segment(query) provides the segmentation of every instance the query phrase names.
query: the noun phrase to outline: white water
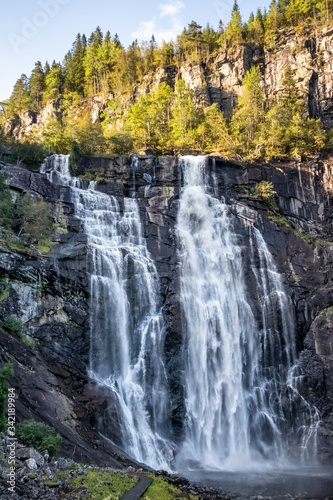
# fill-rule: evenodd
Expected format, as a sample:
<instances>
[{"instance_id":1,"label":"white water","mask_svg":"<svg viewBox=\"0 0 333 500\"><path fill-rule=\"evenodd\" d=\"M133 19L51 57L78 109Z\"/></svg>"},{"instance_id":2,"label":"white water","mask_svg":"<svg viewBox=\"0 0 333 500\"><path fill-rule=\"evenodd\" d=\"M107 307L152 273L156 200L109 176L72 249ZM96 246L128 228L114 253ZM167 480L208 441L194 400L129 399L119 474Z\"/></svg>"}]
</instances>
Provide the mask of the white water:
<instances>
[{"instance_id":1,"label":"white water","mask_svg":"<svg viewBox=\"0 0 333 500\"><path fill-rule=\"evenodd\" d=\"M168 431L167 417L168 403L163 357L164 328L162 315L158 304L157 273L143 238L138 206L134 199L124 199L124 208L121 212L117 199L94 190L94 184L70 177L69 156L55 155L46 160L41 170L52 182L70 187L75 216L81 219L88 237L87 264L90 280L90 298L91 352L89 374L100 384L106 386L116 395L120 416L122 441L121 445L126 452L137 460L156 468L167 468L172 458L172 450L165 437Z\"/></svg>"},{"instance_id":2,"label":"white water","mask_svg":"<svg viewBox=\"0 0 333 500\"><path fill-rule=\"evenodd\" d=\"M282 282L262 236L256 229L252 230L250 251L251 265L256 289L255 293L261 310L261 320L259 324L249 303L241 248L232 227L232 219L227 206L209 194L209 188L206 177L204 157L186 157L181 160L184 176L184 188L181 196L177 227L180 250L181 303L183 316L183 328L184 374L186 397L186 415L185 440L178 458L181 467L186 462L206 468L221 468L232 467L240 469L263 459L284 460L284 451L287 445L288 425L292 426L291 413L298 397L292 375L296 358L295 334L291 303L284 291ZM310 436L306 445L310 444L315 425L314 412L307 413L302 436ZM255 266L255 253L259 254L259 267ZM302 448L300 455L305 455Z\"/></svg>"}]
</instances>

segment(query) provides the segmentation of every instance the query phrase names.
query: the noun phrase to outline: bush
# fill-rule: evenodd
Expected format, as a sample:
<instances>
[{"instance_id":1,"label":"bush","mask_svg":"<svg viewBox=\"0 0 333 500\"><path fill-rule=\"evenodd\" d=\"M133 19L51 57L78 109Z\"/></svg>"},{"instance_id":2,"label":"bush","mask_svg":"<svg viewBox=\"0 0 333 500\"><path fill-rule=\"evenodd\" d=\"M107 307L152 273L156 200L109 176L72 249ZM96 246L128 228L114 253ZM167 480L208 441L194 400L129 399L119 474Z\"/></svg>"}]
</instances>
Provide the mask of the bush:
<instances>
[{"instance_id":1,"label":"bush","mask_svg":"<svg viewBox=\"0 0 333 500\"><path fill-rule=\"evenodd\" d=\"M8 387L6 380L14 376L14 372L12 363L7 363L4 367L0 369L0 431L2 432L6 430L6 421L5 417L7 405Z\"/></svg>"},{"instance_id":2,"label":"bush","mask_svg":"<svg viewBox=\"0 0 333 500\"><path fill-rule=\"evenodd\" d=\"M3 322L2 326L6 331L14 335L19 336L23 333L23 328L22 324L19 320L12 316L10 316L6 318L7 319Z\"/></svg>"},{"instance_id":3,"label":"bush","mask_svg":"<svg viewBox=\"0 0 333 500\"><path fill-rule=\"evenodd\" d=\"M47 154L47 152L41 144L34 142L25 141L23 142L16 142L11 145L11 157L17 160L17 165L24 166L30 170L34 170L39 169L45 158Z\"/></svg>"},{"instance_id":4,"label":"bush","mask_svg":"<svg viewBox=\"0 0 333 500\"><path fill-rule=\"evenodd\" d=\"M274 187L272 183L266 181L262 181L256 185L253 190L253 195L257 197L259 197L265 200L265 201L269 201L273 199L273 198L276 193L276 191L274 191Z\"/></svg>"},{"instance_id":5,"label":"bush","mask_svg":"<svg viewBox=\"0 0 333 500\"><path fill-rule=\"evenodd\" d=\"M46 424L37 422L33 420L27 420L18 424L16 430L16 434L19 441L26 446L34 448L43 454L47 449L51 456L57 455L62 439L60 435L56 433L55 429Z\"/></svg>"},{"instance_id":6,"label":"bush","mask_svg":"<svg viewBox=\"0 0 333 500\"><path fill-rule=\"evenodd\" d=\"M20 226L19 237L22 233L26 235L29 242L34 243L49 238L53 231L53 225L51 213L49 205L43 201L36 201L27 195L26 195L21 198L17 209L18 219Z\"/></svg>"}]
</instances>

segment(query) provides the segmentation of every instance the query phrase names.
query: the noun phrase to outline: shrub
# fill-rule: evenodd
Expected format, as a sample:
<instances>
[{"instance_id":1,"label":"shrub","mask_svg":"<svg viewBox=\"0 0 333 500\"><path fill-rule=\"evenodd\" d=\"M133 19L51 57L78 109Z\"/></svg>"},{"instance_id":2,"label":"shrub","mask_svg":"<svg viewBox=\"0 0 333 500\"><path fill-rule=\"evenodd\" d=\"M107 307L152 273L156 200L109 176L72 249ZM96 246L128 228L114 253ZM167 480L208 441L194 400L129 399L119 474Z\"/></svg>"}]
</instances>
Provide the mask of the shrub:
<instances>
[{"instance_id":1,"label":"shrub","mask_svg":"<svg viewBox=\"0 0 333 500\"><path fill-rule=\"evenodd\" d=\"M0 430L1 432L5 431L6 427L6 422L5 415L7 406L8 386L6 380L14 376L14 372L12 363L7 363L4 367L0 369Z\"/></svg>"},{"instance_id":2,"label":"shrub","mask_svg":"<svg viewBox=\"0 0 333 500\"><path fill-rule=\"evenodd\" d=\"M274 191L274 187L272 183L266 181L262 181L255 186L252 191L253 196L261 198L267 202L269 204L274 207L275 207L274 195L276 194L276 191Z\"/></svg>"},{"instance_id":3,"label":"shrub","mask_svg":"<svg viewBox=\"0 0 333 500\"><path fill-rule=\"evenodd\" d=\"M16 433L18 440L25 445L34 448L43 453L47 450L52 457L59 452L59 447L62 441L62 437L56 433L55 429L46 424L37 422L33 420L27 420L17 424Z\"/></svg>"},{"instance_id":4,"label":"shrub","mask_svg":"<svg viewBox=\"0 0 333 500\"><path fill-rule=\"evenodd\" d=\"M17 160L17 165L24 166L30 170L34 170L39 169L45 158L47 153L43 146L36 142L31 142L27 140L23 142L16 142L12 143L11 148L11 157Z\"/></svg>"},{"instance_id":5,"label":"shrub","mask_svg":"<svg viewBox=\"0 0 333 500\"><path fill-rule=\"evenodd\" d=\"M23 232L27 237L28 241L32 243L38 242L49 238L53 231L53 225L51 213L49 206L45 201L36 201L27 195L26 195L21 198L17 209L18 219L20 226L19 237Z\"/></svg>"},{"instance_id":6,"label":"shrub","mask_svg":"<svg viewBox=\"0 0 333 500\"><path fill-rule=\"evenodd\" d=\"M23 331L23 327L21 322L16 318L12 316L10 316L6 318L7 319L3 322L2 326L6 331L14 335L19 336Z\"/></svg>"}]
</instances>

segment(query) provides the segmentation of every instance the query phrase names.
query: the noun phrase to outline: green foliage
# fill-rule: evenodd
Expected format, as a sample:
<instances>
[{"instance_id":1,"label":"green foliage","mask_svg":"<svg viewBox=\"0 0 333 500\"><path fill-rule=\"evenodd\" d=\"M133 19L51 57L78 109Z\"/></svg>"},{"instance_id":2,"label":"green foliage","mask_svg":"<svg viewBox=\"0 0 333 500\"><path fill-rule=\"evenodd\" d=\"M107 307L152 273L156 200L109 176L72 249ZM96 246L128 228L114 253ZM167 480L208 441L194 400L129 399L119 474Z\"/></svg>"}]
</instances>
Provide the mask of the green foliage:
<instances>
[{"instance_id":1,"label":"green foliage","mask_svg":"<svg viewBox=\"0 0 333 500\"><path fill-rule=\"evenodd\" d=\"M175 89L175 99L172 112L172 117L170 121L171 131L170 139L173 147L177 151L192 149L198 149L198 137L196 128L200 123L202 116L202 112L194 106L193 99L193 93L186 85L184 80L178 80Z\"/></svg>"},{"instance_id":2,"label":"green foliage","mask_svg":"<svg viewBox=\"0 0 333 500\"><path fill-rule=\"evenodd\" d=\"M53 224L49 205L43 201L36 201L27 195L25 195L20 200L17 210L18 222L20 226L19 237L22 233L30 243L40 242L41 240L49 238L53 231Z\"/></svg>"},{"instance_id":3,"label":"green foliage","mask_svg":"<svg viewBox=\"0 0 333 500\"><path fill-rule=\"evenodd\" d=\"M0 174L0 225L6 229L10 229L12 225L13 209L13 204L12 199L9 188L4 182L5 178L4 176Z\"/></svg>"},{"instance_id":4,"label":"green foliage","mask_svg":"<svg viewBox=\"0 0 333 500\"><path fill-rule=\"evenodd\" d=\"M261 76L259 66L254 66L245 74L243 81L243 94L239 97L238 106L232 117L231 124L232 131L237 145L237 150L242 153L246 153L255 148L256 139L260 124L263 120L264 114L264 100L263 91L261 87Z\"/></svg>"},{"instance_id":5,"label":"green foliage","mask_svg":"<svg viewBox=\"0 0 333 500\"><path fill-rule=\"evenodd\" d=\"M44 73L41 62L39 60L35 65L35 67L31 75L29 82L29 91L30 109L35 111L39 111L42 101L42 95L44 88Z\"/></svg>"},{"instance_id":6,"label":"green foliage","mask_svg":"<svg viewBox=\"0 0 333 500\"><path fill-rule=\"evenodd\" d=\"M81 151L79 146L76 141L73 141L71 145L70 154L70 160L71 170L74 176L77 172L77 164L80 154L81 156Z\"/></svg>"},{"instance_id":7,"label":"green foliage","mask_svg":"<svg viewBox=\"0 0 333 500\"><path fill-rule=\"evenodd\" d=\"M21 322L16 318L12 316L10 316L6 318L6 319L2 324L2 328L12 335L19 336L22 334L23 330L23 326Z\"/></svg>"},{"instance_id":8,"label":"green foliage","mask_svg":"<svg viewBox=\"0 0 333 500\"><path fill-rule=\"evenodd\" d=\"M204 119L201 125L198 129L199 135L201 132L202 149L205 153L209 153L217 155L228 152L234 148L233 141L229 132L227 123L223 113L219 110L218 105L215 103L204 110Z\"/></svg>"},{"instance_id":9,"label":"green foliage","mask_svg":"<svg viewBox=\"0 0 333 500\"><path fill-rule=\"evenodd\" d=\"M49 151L52 151L53 153L62 154L68 153L70 147L70 143L63 126L57 119L51 119L46 125L43 130L42 134L44 147Z\"/></svg>"},{"instance_id":10,"label":"green foliage","mask_svg":"<svg viewBox=\"0 0 333 500\"><path fill-rule=\"evenodd\" d=\"M6 428L6 421L5 417L7 406L8 387L7 380L14 376L14 372L12 363L8 363L0 369L0 432L4 432Z\"/></svg>"},{"instance_id":11,"label":"green foliage","mask_svg":"<svg viewBox=\"0 0 333 500\"><path fill-rule=\"evenodd\" d=\"M53 61L52 67L49 71L44 73L45 75L44 87L43 98L43 105L47 104L47 102L56 100L60 98L62 94L63 90L64 80L64 70L60 64Z\"/></svg>"},{"instance_id":12,"label":"green foliage","mask_svg":"<svg viewBox=\"0 0 333 500\"><path fill-rule=\"evenodd\" d=\"M258 141L262 148L261 155L268 157L289 155L300 157L305 154L311 153L322 150L325 144L325 133L321 126L320 120L308 119L304 101L300 96L290 67L287 67L282 81L283 88L280 95L271 103L261 128Z\"/></svg>"},{"instance_id":13,"label":"green foliage","mask_svg":"<svg viewBox=\"0 0 333 500\"><path fill-rule=\"evenodd\" d=\"M10 116L16 115L27 110L29 105L29 81L26 75L22 74L20 78L17 81L14 86L13 91L8 103L9 107L8 111Z\"/></svg>"},{"instance_id":14,"label":"green foliage","mask_svg":"<svg viewBox=\"0 0 333 500\"><path fill-rule=\"evenodd\" d=\"M239 45L242 41L243 37L242 26L242 21L239 6L238 8L237 0L234 0L234 3L232 11L231 19L227 27L225 35L229 45Z\"/></svg>"},{"instance_id":15,"label":"green foliage","mask_svg":"<svg viewBox=\"0 0 333 500\"><path fill-rule=\"evenodd\" d=\"M275 209L277 209L277 206L274 199L274 195L276 194L276 191L274 191L274 187L272 183L273 182L264 181L260 181L262 182L257 183L253 189L252 191L252 195L256 197L262 198L265 201Z\"/></svg>"},{"instance_id":16,"label":"green foliage","mask_svg":"<svg viewBox=\"0 0 333 500\"><path fill-rule=\"evenodd\" d=\"M19 441L26 446L34 448L44 454L47 449L51 456L57 455L62 439L60 435L56 433L55 429L43 423L39 423L33 420L27 420L17 424L16 434Z\"/></svg>"},{"instance_id":17,"label":"green foliage","mask_svg":"<svg viewBox=\"0 0 333 500\"><path fill-rule=\"evenodd\" d=\"M46 155L46 151L43 145L39 143L31 141L26 140L22 142L15 141L11 145L11 157L17 160L17 165L22 165L26 166L30 170L35 170L39 168L43 162Z\"/></svg>"}]
</instances>

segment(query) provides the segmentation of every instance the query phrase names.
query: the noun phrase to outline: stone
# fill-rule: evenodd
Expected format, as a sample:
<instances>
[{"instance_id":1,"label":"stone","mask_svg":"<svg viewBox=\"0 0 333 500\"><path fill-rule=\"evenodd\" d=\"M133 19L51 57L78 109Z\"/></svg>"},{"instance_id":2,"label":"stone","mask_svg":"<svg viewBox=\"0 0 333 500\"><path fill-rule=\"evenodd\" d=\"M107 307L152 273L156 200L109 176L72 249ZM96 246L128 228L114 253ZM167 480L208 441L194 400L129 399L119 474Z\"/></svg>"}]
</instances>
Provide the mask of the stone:
<instances>
[{"instance_id":1,"label":"stone","mask_svg":"<svg viewBox=\"0 0 333 500\"><path fill-rule=\"evenodd\" d=\"M27 466L30 470L34 470L38 468L36 461L32 458L30 458L25 461L25 462Z\"/></svg>"},{"instance_id":2,"label":"stone","mask_svg":"<svg viewBox=\"0 0 333 500\"><path fill-rule=\"evenodd\" d=\"M42 455L36 450L32 448L22 448L16 450L16 458L20 460L25 460L31 458L35 460L36 464L41 468L44 464L44 459Z\"/></svg>"}]
</instances>

